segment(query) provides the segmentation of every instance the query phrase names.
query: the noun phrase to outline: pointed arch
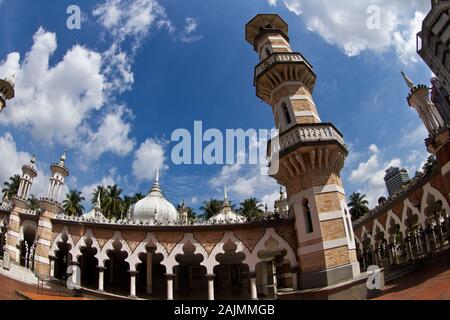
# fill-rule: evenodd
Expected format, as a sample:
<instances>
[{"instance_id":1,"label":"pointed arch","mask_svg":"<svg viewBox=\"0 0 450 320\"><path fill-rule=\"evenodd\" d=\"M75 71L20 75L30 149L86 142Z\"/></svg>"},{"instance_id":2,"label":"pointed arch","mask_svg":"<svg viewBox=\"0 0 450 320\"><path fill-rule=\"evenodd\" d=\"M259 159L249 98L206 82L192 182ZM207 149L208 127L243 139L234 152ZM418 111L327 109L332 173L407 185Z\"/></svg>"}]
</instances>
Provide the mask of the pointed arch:
<instances>
[{"instance_id":1,"label":"pointed arch","mask_svg":"<svg viewBox=\"0 0 450 320\"><path fill-rule=\"evenodd\" d=\"M62 243L64 242L63 237L65 234L67 237L67 243L70 244L71 248L75 247L73 246L75 245L72 237L68 230L68 228L66 225L56 237L53 241L53 242L50 249L49 255L55 257L56 255L56 251L58 251L59 250L58 245L58 243Z\"/></svg>"},{"instance_id":2,"label":"pointed arch","mask_svg":"<svg viewBox=\"0 0 450 320\"><path fill-rule=\"evenodd\" d=\"M145 253L147 252L146 247L150 244L154 244L156 247L155 253L158 254L162 254L163 256L163 262L162 262L160 263L164 265L164 261L167 259L168 255L167 251L164 247L159 241L153 233L147 233L147 235L145 239L137 246L133 253L126 258L125 261L129 263L132 271L135 271L137 266L141 261L139 260L139 256L141 253Z\"/></svg>"},{"instance_id":3,"label":"pointed arch","mask_svg":"<svg viewBox=\"0 0 450 320\"><path fill-rule=\"evenodd\" d=\"M115 241L119 241L121 244L121 251L123 251L127 252L128 256L127 258L132 255L132 252L128 244L123 238L120 231L115 231L113 235L107 242L103 247L99 254L97 255L96 256L99 262L99 267L104 267L105 260L109 260L108 253L109 251L114 250L114 246L113 245ZM135 270L130 270L133 271Z\"/></svg>"},{"instance_id":4,"label":"pointed arch","mask_svg":"<svg viewBox=\"0 0 450 320\"><path fill-rule=\"evenodd\" d=\"M173 273L173 269L178 263L176 260L176 256L184 254L183 247L188 243L192 244L195 248L194 255L203 255L203 260L200 264L208 269L207 264L207 260L209 256L205 249L194 237L192 233L188 233L184 235L183 239L178 242L168 257L161 262L166 268L167 273Z\"/></svg>"},{"instance_id":5,"label":"pointed arch","mask_svg":"<svg viewBox=\"0 0 450 320\"><path fill-rule=\"evenodd\" d=\"M100 253L102 249L101 248L98 241L94 235L91 229L87 229L85 233L79 240L76 244L70 251L70 252L72 256L72 261L77 262L79 257L82 255L81 250L81 248L86 247L86 240L90 239L92 242L92 247L96 249L97 253L95 254L95 258L99 259Z\"/></svg>"}]
</instances>

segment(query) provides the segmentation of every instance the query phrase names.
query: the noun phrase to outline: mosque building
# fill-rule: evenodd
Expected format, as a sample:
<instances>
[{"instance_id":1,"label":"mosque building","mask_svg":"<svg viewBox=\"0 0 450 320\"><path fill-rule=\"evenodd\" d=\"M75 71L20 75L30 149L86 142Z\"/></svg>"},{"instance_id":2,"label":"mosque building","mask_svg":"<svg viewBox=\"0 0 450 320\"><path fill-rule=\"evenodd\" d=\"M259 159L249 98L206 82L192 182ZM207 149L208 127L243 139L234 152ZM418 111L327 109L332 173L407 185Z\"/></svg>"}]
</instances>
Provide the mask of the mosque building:
<instances>
[{"instance_id":1,"label":"mosque building","mask_svg":"<svg viewBox=\"0 0 450 320\"><path fill-rule=\"evenodd\" d=\"M223 205L219 213L205 221L190 222L183 204L178 210L165 198L159 173L148 195L131 207L125 219L111 221L102 214L100 194L91 211L80 217L67 216L59 202L64 181L69 174L65 152L58 163L50 165L51 175L47 195L39 200L39 210L31 210L27 201L30 189L37 174L34 158L23 166L18 196L4 200L0 207L1 255L13 265L19 265L50 281L66 280L68 266L75 266L73 276L80 279L81 289L136 298L161 299L266 299L287 297L303 291L342 287L365 282L365 270L372 261L382 265L388 262L406 262L418 256L419 240L408 240L423 227L430 226L430 250L438 250L448 243L448 222L450 186L450 148L449 129L426 96L427 88L407 83L411 89L409 101L426 124L431 134L426 146L438 159L430 172L414 181L414 185L398 198L390 199L385 206L353 225L347 205L345 191L340 176L348 152L342 134L333 124L322 122L313 97L316 75L311 65L301 53L292 51L286 22L276 14L259 14L246 25L246 39L258 54L260 61L255 70L256 95L271 107L279 136L269 142L268 155L272 167L279 168L271 174L286 190L275 203L275 213L268 212L259 220L249 220L232 209L225 188ZM0 82L0 88L6 88L1 101L14 97L13 84Z\"/></svg>"}]
</instances>

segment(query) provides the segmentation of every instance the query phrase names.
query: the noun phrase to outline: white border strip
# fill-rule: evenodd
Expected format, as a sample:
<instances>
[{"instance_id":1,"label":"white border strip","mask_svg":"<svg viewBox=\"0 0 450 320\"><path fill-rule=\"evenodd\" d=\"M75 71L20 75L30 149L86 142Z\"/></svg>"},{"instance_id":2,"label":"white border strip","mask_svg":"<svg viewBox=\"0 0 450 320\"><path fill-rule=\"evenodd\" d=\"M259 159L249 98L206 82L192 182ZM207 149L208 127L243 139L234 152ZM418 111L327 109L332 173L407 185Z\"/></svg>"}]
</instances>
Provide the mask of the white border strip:
<instances>
[{"instance_id":1,"label":"white border strip","mask_svg":"<svg viewBox=\"0 0 450 320\"><path fill-rule=\"evenodd\" d=\"M34 260L35 260L42 263L46 264L50 264L50 260L47 258L40 256L36 254L35 253Z\"/></svg>"},{"instance_id":2,"label":"white border strip","mask_svg":"<svg viewBox=\"0 0 450 320\"><path fill-rule=\"evenodd\" d=\"M48 240L41 238L40 237L37 241L37 243L42 244L42 245L50 247L51 246L51 242Z\"/></svg>"},{"instance_id":3,"label":"white border strip","mask_svg":"<svg viewBox=\"0 0 450 320\"><path fill-rule=\"evenodd\" d=\"M320 122L321 120L318 115L311 111L296 111L295 113L294 111L295 117L306 117L311 116L313 117Z\"/></svg>"},{"instance_id":4,"label":"white border strip","mask_svg":"<svg viewBox=\"0 0 450 320\"><path fill-rule=\"evenodd\" d=\"M50 229L52 229L52 224L50 222L42 220L39 220L39 224L38 225L45 228Z\"/></svg>"},{"instance_id":5,"label":"white border strip","mask_svg":"<svg viewBox=\"0 0 450 320\"><path fill-rule=\"evenodd\" d=\"M348 244L348 240L345 236L345 238L338 239L326 241L325 242L316 244L298 249L299 255L304 255L320 251L332 249L340 247L347 246Z\"/></svg>"},{"instance_id":6,"label":"white border strip","mask_svg":"<svg viewBox=\"0 0 450 320\"><path fill-rule=\"evenodd\" d=\"M338 192L344 195L345 195L345 191L342 187L335 184L329 184L331 185L327 185L319 187L314 187L314 194L321 194L325 193Z\"/></svg>"},{"instance_id":7,"label":"white border strip","mask_svg":"<svg viewBox=\"0 0 450 320\"><path fill-rule=\"evenodd\" d=\"M340 211L331 211L329 212L319 213L319 219L321 222L326 221L334 220L338 219L342 219L342 212Z\"/></svg>"},{"instance_id":8,"label":"white border strip","mask_svg":"<svg viewBox=\"0 0 450 320\"><path fill-rule=\"evenodd\" d=\"M448 162L443 166L441 170L442 174L444 174L444 175L448 172L450 171L450 161Z\"/></svg>"}]
</instances>

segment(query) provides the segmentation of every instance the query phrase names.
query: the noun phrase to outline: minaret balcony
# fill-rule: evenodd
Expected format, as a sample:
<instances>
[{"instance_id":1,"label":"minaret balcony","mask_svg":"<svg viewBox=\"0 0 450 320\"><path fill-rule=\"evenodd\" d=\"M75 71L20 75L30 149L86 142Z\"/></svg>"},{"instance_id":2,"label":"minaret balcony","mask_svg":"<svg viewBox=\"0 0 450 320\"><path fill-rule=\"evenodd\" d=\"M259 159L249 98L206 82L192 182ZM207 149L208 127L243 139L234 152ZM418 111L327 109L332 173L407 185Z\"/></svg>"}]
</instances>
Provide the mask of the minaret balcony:
<instances>
[{"instance_id":1,"label":"minaret balcony","mask_svg":"<svg viewBox=\"0 0 450 320\"><path fill-rule=\"evenodd\" d=\"M272 159L272 155L279 153L280 157L298 147L305 146L313 146L332 143L337 144L346 151L343 135L330 123L320 123L316 124L297 124L286 131L281 133L276 137L272 139L268 142L268 157Z\"/></svg>"},{"instance_id":2,"label":"minaret balcony","mask_svg":"<svg viewBox=\"0 0 450 320\"><path fill-rule=\"evenodd\" d=\"M255 67L255 71L254 84L257 89L257 96L270 104L271 95L273 90L285 82L294 81L302 82L312 94L316 80L316 76L310 63L305 59L301 53L295 52L274 52L268 57Z\"/></svg>"}]
</instances>

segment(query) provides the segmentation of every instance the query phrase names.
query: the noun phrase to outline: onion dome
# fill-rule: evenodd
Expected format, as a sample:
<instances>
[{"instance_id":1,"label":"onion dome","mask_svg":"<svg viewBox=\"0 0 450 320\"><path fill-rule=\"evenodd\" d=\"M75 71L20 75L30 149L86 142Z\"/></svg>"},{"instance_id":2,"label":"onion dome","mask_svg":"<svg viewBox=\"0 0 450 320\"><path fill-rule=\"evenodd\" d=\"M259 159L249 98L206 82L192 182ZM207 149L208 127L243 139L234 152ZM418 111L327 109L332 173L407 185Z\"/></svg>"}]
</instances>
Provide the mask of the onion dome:
<instances>
[{"instance_id":1,"label":"onion dome","mask_svg":"<svg viewBox=\"0 0 450 320\"><path fill-rule=\"evenodd\" d=\"M157 176L149 194L145 198L141 200L136 203L130 216L131 219L136 220L146 221L153 220L158 223L167 223L174 222L178 221L178 217L179 215L175 207L167 200L163 194L162 190L159 183L159 170Z\"/></svg>"},{"instance_id":2,"label":"onion dome","mask_svg":"<svg viewBox=\"0 0 450 320\"><path fill-rule=\"evenodd\" d=\"M222 208L220 212L209 219L208 222L215 224L241 223L247 222L246 221L246 217L240 214L233 211L227 197L227 191L225 187L224 192L224 200L222 206Z\"/></svg>"}]
</instances>

